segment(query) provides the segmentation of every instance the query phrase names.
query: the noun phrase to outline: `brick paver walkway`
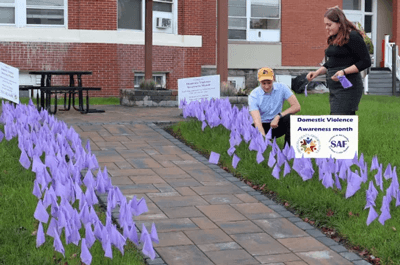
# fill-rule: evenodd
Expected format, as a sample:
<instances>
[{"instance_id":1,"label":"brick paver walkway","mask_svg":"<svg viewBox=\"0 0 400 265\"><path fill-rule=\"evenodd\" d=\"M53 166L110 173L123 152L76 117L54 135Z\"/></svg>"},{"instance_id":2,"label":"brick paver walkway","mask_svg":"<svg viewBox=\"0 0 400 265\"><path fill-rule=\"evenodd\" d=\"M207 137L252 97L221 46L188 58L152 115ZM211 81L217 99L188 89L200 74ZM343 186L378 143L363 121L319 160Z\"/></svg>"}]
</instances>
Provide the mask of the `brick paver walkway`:
<instances>
[{"instance_id":1,"label":"brick paver walkway","mask_svg":"<svg viewBox=\"0 0 400 265\"><path fill-rule=\"evenodd\" d=\"M136 218L138 229L144 223L149 230L153 221L156 225L161 244L155 244L157 258L153 261L147 260L148 264L188 265L225 264L284 264L291 265L314 264L369 264L358 256L324 235L318 230L267 198L217 166L209 163L205 158L168 134L154 123L159 122L175 122L183 119L178 108L134 108L118 106L104 106L105 113L82 115L75 111L57 113L56 117L73 126L80 135L84 144L88 138L101 167L107 166L113 184L119 186L124 195L130 198L135 195L139 198L145 197L150 211Z\"/></svg>"}]
</instances>

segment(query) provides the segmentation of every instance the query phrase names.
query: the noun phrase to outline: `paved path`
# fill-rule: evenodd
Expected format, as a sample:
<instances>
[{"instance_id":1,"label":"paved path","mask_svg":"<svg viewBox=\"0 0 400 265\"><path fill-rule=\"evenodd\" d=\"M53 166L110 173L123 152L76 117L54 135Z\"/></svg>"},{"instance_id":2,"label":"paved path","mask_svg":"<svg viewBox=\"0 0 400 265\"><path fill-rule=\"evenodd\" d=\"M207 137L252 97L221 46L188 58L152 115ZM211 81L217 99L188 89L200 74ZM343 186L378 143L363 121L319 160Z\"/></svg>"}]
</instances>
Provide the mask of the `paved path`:
<instances>
[{"instance_id":1,"label":"paved path","mask_svg":"<svg viewBox=\"0 0 400 265\"><path fill-rule=\"evenodd\" d=\"M118 106L104 106L105 113L82 115L75 111L57 113L56 117L73 126L85 143L88 138L91 142L91 148L102 168L107 166L113 184L119 186L124 195L130 198L135 194L138 198L145 197L150 211L135 219L139 229L143 222L149 230L153 221L156 224L161 244L155 245L158 257L153 261L147 260L148 264L188 265L227 264L278 264L282 265L323 264L369 264L334 241L328 238L318 230L267 198L217 166L209 163L205 158L168 134L154 123L162 121L176 122L183 119L178 108L134 108Z\"/></svg>"}]
</instances>

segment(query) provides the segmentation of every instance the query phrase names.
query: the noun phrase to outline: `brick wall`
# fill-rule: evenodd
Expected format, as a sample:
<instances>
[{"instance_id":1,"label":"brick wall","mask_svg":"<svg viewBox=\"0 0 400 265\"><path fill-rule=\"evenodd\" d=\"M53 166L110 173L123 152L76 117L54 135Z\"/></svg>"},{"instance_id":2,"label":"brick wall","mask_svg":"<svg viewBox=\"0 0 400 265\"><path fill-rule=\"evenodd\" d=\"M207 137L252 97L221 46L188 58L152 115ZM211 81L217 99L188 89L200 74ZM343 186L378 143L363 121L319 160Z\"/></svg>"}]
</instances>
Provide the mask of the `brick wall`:
<instances>
[{"instance_id":1,"label":"brick wall","mask_svg":"<svg viewBox=\"0 0 400 265\"><path fill-rule=\"evenodd\" d=\"M98 92L93 92L93 96L119 96L119 89L124 88L133 88L134 84L134 71L139 71L144 72L144 45L105 44L85 43L86 44L72 43L24 43L18 42L12 43L4 42L0 42L0 61L10 65L16 67L25 72L35 70L71 70L92 71L94 74L82 78L84 86L89 86L102 87L102 91ZM167 85L168 89L177 89L177 79L182 78L200 76L201 72L200 54L200 48L190 48L159 46L153 46L153 71L167 71ZM68 85L69 81L65 76L52 79L52 85Z\"/></svg>"},{"instance_id":2,"label":"brick wall","mask_svg":"<svg viewBox=\"0 0 400 265\"><path fill-rule=\"evenodd\" d=\"M308 1L310 0L281 0L282 6L281 34L282 50L282 66L319 66L319 63L324 59L324 51L327 47L326 41L327 37L323 17L327 8L337 5L342 6L342 0Z\"/></svg>"},{"instance_id":3,"label":"brick wall","mask_svg":"<svg viewBox=\"0 0 400 265\"><path fill-rule=\"evenodd\" d=\"M202 47L199 52L201 53L200 60L201 65L216 65L216 27L217 23L216 12L216 0L189 0L191 1L178 0L178 34L183 35L203 35Z\"/></svg>"},{"instance_id":4,"label":"brick wall","mask_svg":"<svg viewBox=\"0 0 400 265\"><path fill-rule=\"evenodd\" d=\"M118 0L68 0L68 28L71 29L98 30L117 30L117 6Z\"/></svg>"},{"instance_id":5,"label":"brick wall","mask_svg":"<svg viewBox=\"0 0 400 265\"><path fill-rule=\"evenodd\" d=\"M393 13L393 20L392 33L392 37L391 39L398 45L400 45L400 32L399 34L400 28L400 17L398 13L400 10L400 1L398 0L393 0L392 4L393 8L392 7Z\"/></svg>"}]
</instances>

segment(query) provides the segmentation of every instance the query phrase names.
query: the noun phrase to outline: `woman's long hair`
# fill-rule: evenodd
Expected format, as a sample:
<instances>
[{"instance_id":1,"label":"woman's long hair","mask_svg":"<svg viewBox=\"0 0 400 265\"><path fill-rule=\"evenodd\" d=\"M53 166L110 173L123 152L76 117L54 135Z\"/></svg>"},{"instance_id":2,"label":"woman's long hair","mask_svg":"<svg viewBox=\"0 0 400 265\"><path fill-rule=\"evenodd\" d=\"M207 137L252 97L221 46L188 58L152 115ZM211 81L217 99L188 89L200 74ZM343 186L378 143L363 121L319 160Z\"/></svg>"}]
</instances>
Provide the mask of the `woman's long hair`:
<instances>
[{"instance_id":1,"label":"woman's long hair","mask_svg":"<svg viewBox=\"0 0 400 265\"><path fill-rule=\"evenodd\" d=\"M327 10L324 16L333 22L339 23L340 25L339 30L337 34L333 36L329 36L327 40L328 45L333 45L342 46L348 42L349 40L350 31L353 30L357 31L360 35L362 35L361 31L350 21L345 17L345 15L341 9L337 6L336 7L330 8Z\"/></svg>"}]
</instances>

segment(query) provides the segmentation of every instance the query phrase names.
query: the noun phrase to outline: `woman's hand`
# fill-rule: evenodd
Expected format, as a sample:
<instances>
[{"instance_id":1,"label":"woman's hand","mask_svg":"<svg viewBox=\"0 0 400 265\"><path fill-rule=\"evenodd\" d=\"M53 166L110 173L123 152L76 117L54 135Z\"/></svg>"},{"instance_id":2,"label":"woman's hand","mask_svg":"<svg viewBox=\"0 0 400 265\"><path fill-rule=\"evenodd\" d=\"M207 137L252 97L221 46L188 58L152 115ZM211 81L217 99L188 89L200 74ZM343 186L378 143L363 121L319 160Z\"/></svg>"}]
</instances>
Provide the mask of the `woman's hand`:
<instances>
[{"instance_id":1,"label":"woman's hand","mask_svg":"<svg viewBox=\"0 0 400 265\"><path fill-rule=\"evenodd\" d=\"M313 72L309 72L306 77L308 81L311 81L318 76L317 72L315 71L311 71Z\"/></svg>"},{"instance_id":2,"label":"woman's hand","mask_svg":"<svg viewBox=\"0 0 400 265\"><path fill-rule=\"evenodd\" d=\"M344 74L342 70L340 70L335 73L331 78L331 79L335 81L339 81L338 76L343 76Z\"/></svg>"}]
</instances>

